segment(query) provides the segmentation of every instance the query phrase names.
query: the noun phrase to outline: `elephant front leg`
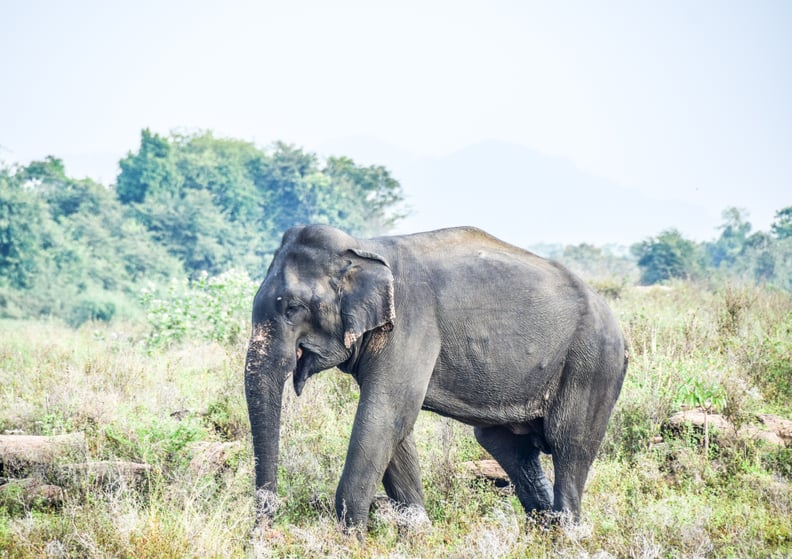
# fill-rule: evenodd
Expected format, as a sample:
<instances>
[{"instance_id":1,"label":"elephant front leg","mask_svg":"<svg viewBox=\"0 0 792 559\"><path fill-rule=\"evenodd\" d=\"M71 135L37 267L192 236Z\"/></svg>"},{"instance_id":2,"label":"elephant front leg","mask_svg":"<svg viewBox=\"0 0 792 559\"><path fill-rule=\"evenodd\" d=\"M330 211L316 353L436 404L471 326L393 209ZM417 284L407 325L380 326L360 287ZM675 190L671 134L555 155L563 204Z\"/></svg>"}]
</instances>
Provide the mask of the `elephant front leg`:
<instances>
[{"instance_id":1,"label":"elephant front leg","mask_svg":"<svg viewBox=\"0 0 792 559\"><path fill-rule=\"evenodd\" d=\"M424 506L415 444L410 433L420 408L420 398L409 399L409 403L403 401L394 408L394 402L386 398L378 402L376 398L365 398L362 389L361 398L352 432L346 461L336 494L336 512L339 519L347 529L365 529L371 505L377 488L383 483L390 498L405 504Z\"/></svg>"}]
</instances>

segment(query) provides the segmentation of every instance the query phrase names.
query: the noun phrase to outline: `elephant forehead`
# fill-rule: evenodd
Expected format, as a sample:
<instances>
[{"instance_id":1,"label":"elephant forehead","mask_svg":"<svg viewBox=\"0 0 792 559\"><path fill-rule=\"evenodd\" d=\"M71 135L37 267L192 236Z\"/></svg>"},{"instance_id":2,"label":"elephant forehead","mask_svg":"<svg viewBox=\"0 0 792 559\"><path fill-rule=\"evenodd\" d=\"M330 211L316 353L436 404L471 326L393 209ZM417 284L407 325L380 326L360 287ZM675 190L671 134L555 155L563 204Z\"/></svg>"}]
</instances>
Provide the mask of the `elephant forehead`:
<instances>
[{"instance_id":1,"label":"elephant forehead","mask_svg":"<svg viewBox=\"0 0 792 559\"><path fill-rule=\"evenodd\" d=\"M322 274L315 271L308 271L299 266L289 266L284 269L284 289L286 294L307 300L309 300L313 297L322 298L329 293L329 278Z\"/></svg>"}]
</instances>

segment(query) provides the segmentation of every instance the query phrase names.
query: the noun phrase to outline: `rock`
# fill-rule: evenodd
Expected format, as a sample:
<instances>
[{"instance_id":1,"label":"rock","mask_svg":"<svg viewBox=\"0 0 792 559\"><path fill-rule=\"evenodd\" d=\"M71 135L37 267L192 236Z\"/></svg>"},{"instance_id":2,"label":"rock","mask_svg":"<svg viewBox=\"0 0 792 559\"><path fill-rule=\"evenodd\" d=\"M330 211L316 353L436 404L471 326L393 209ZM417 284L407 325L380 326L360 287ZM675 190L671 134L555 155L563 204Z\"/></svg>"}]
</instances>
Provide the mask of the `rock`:
<instances>
[{"instance_id":1,"label":"rock","mask_svg":"<svg viewBox=\"0 0 792 559\"><path fill-rule=\"evenodd\" d=\"M707 414L702 410L696 408L691 410L685 410L674 414L664 423L663 430L667 432L671 431L676 434L680 434L685 429L687 425L691 425L702 432L706 421L711 435L715 431L722 433L737 433L734 427L723 415L711 413Z\"/></svg>"},{"instance_id":2,"label":"rock","mask_svg":"<svg viewBox=\"0 0 792 559\"><path fill-rule=\"evenodd\" d=\"M6 508L11 509L20 506L27 509L58 508L62 506L64 499L64 490L58 486L44 483L40 480L33 478L26 478L17 480L9 480L0 487L0 501Z\"/></svg>"},{"instance_id":3,"label":"rock","mask_svg":"<svg viewBox=\"0 0 792 559\"><path fill-rule=\"evenodd\" d=\"M497 461L488 458L488 460L470 461L461 463L460 467L471 473L476 477L484 478L494 482L498 485L506 485L510 483L508 476Z\"/></svg>"},{"instance_id":4,"label":"rock","mask_svg":"<svg viewBox=\"0 0 792 559\"><path fill-rule=\"evenodd\" d=\"M710 440L732 441L739 439L760 440L776 446L792 446L792 421L768 414L756 416L761 425L745 424L738 429L722 415L713 413L706 414L700 408L678 412L666 420L661 427L661 432L664 437L679 437L691 426L697 435L704 434L705 419L708 425Z\"/></svg>"},{"instance_id":5,"label":"rock","mask_svg":"<svg viewBox=\"0 0 792 559\"><path fill-rule=\"evenodd\" d=\"M11 435L0 435L0 474L18 476L31 474L31 472L49 468L57 462L80 461L84 460L87 453L87 446L84 432L53 436Z\"/></svg>"},{"instance_id":6,"label":"rock","mask_svg":"<svg viewBox=\"0 0 792 559\"><path fill-rule=\"evenodd\" d=\"M784 419L774 415L769 414L757 415L757 417L768 430L774 432L783 442L786 447L792 446L792 420Z\"/></svg>"},{"instance_id":7,"label":"rock","mask_svg":"<svg viewBox=\"0 0 792 559\"><path fill-rule=\"evenodd\" d=\"M744 425L738 432L739 437L754 440L760 440L773 445L782 447L785 446L784 440L774 432L770 430L758 427L754 425Z\"/></svg>"},{"instance_id":8,"label":"rock","mask_svg":"<svg viewBox=\"0 0 792 559\"><path fill-rule=\"evenodd\" d=\"M82 485L87 481L101 485L125 484L138 485L146 479L152 468L146 464L121 461L87 461L88 450L84 433L79 433L55 436L0 435L0 474L18 477L27 476L34 473L63 485Z\"/></svg>"}]
</instances>

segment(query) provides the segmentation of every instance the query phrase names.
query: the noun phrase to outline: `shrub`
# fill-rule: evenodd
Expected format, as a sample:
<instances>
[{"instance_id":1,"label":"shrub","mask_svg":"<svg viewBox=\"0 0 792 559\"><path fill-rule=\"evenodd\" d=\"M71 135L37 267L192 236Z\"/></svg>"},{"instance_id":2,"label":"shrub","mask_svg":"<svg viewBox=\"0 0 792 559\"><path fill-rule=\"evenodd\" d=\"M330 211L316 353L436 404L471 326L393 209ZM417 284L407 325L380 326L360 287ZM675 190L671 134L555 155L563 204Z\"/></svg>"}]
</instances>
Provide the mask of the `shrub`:
<instances>
[{"instance_id":1,"label":"shrub","mask_svg":"<svg viewBox=\"0 0 792 559\"><path fill-rule=\"evenodd\" d=\"M171 418L145 417L135 417L131 424L111 424L104 427L103 431L107 454L133 461L143 462L158 468L162 471L177 468L185 464L187 457L184 452L189 443L207 438L207 433L200 421L195 418L186 418L182 420Z\"/></svg>"},{"instance_id":2,"label":"shrub","mask_svg":"<svg viewBox=\"0 0 792 559\"><path fill-rule=\"evenodd\" d=\"M792 410L792 313L790 313L783 322L777 324L754 345L746 350L744 357L748 362L749 373L766 398L787 412Z\"/></svg>"},{"instance_id":3,"label":"shrub","mask_svg":"<svg viewBox=\"0 0 792 559\"><path fill-rule=\"evenodd\" d=\"M634 461L636 456L647 449L652 438L656 434L651 415L646 406L636 402L626 402L615 409L610 420L607 433L600 450L600 455L605 457L614 458L618 457L630 462Z\"/></svg>"},{"instance_id":4,"label":"shrub","mask_svg":"<svg viewBox=\"0 0 792 559\"><path fill-rule=\"evenodd\" d=\"M245 272L232 270L213 277L203 274L193 281L171 281L165 293L161 293L152 285L141 291L141 301L147 312L149 331L147 341L149 348L162 348L189 339L231 343L237 339L248 324L251 301L257 287Z\"/></svg>"},{"instance_id":5,"label":"shrub","mask_svg":"<svg viewBox=\"0 0 792 559\"><path fill-rule=\"evenodd\" d=\"M624 278L620 280L613 278L607 278L609 279L593 280L589 282L594 290L607 299L611 300L615 300L620 298L626 286Z\"/></svg>"},{"instance_id":6,"label":"shrub","mask_svg":"<svg viewBox=\"0 0 792 559\"><path fill-rule=\"evenodd\" d=\"M754 290L744 289L739 289L728 285L722 294L722 305L719 310L717 321L718 332L724 342L737 334L741 324L747 314L755 302L757 295Z\"/></svg>"},{"instance_id":7,"label":"shrub","mask_svg":"<svg viewBox=\"0 0 792 559\"><path fill-rule=\"evenodd\" d=\"M208 425L224 440L231 441L243 438L249 428L245 407L238 401L234 401L230 398L224 396L221 400L210 403L204 418Z\"/></svg>"},{"instance_id":8,"label":"shrub","mask_svg":"<svg viewBox=\"0 0 792 559\"><path fill-rule=\"evenodd\" d=\"M96 320L108 322L113 318L116 312L116 307L114 301L102 300L83 299L75 306L68 320L69 324L75 327L80 325L88 321Z\"/></svg>"},{"instance_id":9,"label":"shrub","mask_svg":"<svg viewBox=\"0 0 792 559\"><path fill-rule=\"evenodd\" d=\"M769 451L762 454L761 459L762 464L766 469L775 473L791 481L792 481L792 448L777 448Z\"/></svg>"}]
</instances>

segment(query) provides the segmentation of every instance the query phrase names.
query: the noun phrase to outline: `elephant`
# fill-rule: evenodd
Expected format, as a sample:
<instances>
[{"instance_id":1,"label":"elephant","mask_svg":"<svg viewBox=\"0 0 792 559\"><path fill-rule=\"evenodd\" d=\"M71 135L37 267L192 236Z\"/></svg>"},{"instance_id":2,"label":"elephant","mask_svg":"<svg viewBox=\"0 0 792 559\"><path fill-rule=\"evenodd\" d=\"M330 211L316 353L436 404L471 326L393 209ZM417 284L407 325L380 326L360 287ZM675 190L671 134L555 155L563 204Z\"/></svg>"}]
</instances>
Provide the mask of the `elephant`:
<instances>
[{"instance_id":1,"label":"elephant","mask_svg":"<svg viewBox=\"0 0 792 559\"><path fill-rule=\"evenodd\" d=\"M504 468L526 513L552 517L559 512L579 521L584 483L604 435L627 370L627 344L619 324L604 300L580 279L558 263L508 244L475 227L460 227L407 235L360 239L325 224L294 227L286 231L252 303L252 331L245 360L245 389L255 458L256 526L268 525L277 509L277 473L281 406L284 386L290 376L298 397L310 376L334 367L355 377L360 393L345 462L335 496L335 511L344 529L364 531L375 494L382 484L388 497L403 506L425 511L418 456L412 430L420 410L428 410L471 426L477 440ZM552 487L540 464L540 453L551 454L555 477Z\"/></svg>"}]
</instances>

